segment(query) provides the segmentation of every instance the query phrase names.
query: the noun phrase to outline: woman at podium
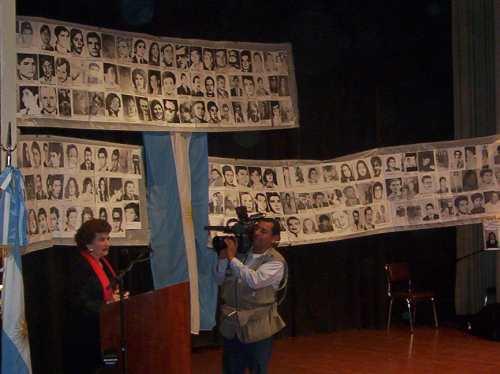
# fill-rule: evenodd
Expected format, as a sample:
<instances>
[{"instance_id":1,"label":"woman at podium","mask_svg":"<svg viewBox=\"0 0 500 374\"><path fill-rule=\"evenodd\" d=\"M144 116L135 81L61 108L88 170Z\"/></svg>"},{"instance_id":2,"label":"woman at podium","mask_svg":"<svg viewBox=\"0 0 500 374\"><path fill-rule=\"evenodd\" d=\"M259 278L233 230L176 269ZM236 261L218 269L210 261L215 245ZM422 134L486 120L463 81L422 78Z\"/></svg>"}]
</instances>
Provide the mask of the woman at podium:
<instances>
[{"instance_id":1,"label":"woman at podium","mask_svg":"<svg viewBox=\"0 0 500 374\"><path fill-rule=\"evenodd\" d=\"M98 219L92 219L82 224L75 235L76 249L70 256L68 280L66 284L66 309L67 313L64 332L64 373L93 373L101 364L99 315L101 306L105 303L115 302L120 298L115 285L115 273L112 267L105 257L108 253L110 248L110 237L111 227L108 222Z\"/></svg>"}]
</instances>

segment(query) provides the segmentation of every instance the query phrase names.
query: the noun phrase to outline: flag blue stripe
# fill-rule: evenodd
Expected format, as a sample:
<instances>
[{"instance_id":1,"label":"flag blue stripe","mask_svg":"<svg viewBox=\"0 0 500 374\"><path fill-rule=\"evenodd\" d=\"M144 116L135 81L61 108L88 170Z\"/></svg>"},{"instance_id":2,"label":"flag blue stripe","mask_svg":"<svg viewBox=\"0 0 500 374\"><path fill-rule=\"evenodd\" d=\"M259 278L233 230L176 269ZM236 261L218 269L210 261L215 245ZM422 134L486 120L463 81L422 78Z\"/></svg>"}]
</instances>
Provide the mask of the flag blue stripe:
<instances>
[{"instance_id":1,"label":"flag blue stripe","mask_svg":"<svg viewBox=\"0 0 500 374\"><path fill-rule=\"evenodd\" d=\"M1 365L2 373L15 374L19 374L30 373L29 369L19 352L16 346L9 337L3 330L2 332L2 363Z\"/></svg>"},{"instance_id":2,"label":"flag blue stripe","mask_svg":"<svg viewBox=\"0 0 500 374\"><path fill-rule=\"evenodd\" d=\"M197 256L200 310L200 330L211 330L215 325L215 316L217 301L217 286L213 277L213 269L217 260L214 251L207 248L208 233L204 228L208 223L208 147L206 134L192 133L191 138L189 152L189 159L191 175L191 192L193 219L195 234Z\"/></svg>"},{"instance_id":3,"label":"flag blue stripe","mask_svg":"<svg viewBox=\"0 0 500 374\"><path fill-rule=\"evenodd\" d=\"M151 264L154 285L156 289L182 282L188 281L187 261L185 251L185 244L182 223L182 219L174 158L170 134L143 133L147 177L148 205L151 239L153 253Z\"/></svg>"}]
</instances>

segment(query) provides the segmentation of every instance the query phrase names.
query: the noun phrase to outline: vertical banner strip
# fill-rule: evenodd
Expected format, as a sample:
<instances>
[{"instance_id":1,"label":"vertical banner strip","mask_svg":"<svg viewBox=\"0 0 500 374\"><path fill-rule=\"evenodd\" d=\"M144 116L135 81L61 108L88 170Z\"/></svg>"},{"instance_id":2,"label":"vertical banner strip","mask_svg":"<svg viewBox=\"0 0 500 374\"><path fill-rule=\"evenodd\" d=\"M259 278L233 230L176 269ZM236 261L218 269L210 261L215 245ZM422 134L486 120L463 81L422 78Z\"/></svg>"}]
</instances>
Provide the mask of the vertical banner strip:
<instances>
[{"instance_id":1,"label":"vertical banner strip","mask_svg":"<svg viewBox=\"0 0 500 374\"><path fill-rule=\"evenodd\" d=\"M200 133L192 133L189 149L189 158L191 177L191 203L193 215L192 216L195 235L197 255L199 289L200 311L200 330L211 330L215 325L215 318L217 303L217 286L213 276L213 271L217 258L215 252L207 247L208 233L204 228L208 224L208 152L207 135Z\"/></svg>"},{"instance_id":2,"label":"vertical banner strip","mask_svg":"<svg viewBox=\"0 0 500 374\"><path fill-rule=\"evenodd\" d=\"M195 236L193 221L193 213L191 205L191 178L189 158L189 146L191 138L191 134L174 133L171 138L172 142L180 201L180 205L187 263L190 286L191 316L191 332L198 335L200 328L200 309L198 279L198 269Z\"/></svg>"},{"instance_id":3,"label":"vertical banner strip","mask_svg":"<svg viewBox=\"0 0 500 374\"><path fill-rule=\"evenodd\" d=\"M184 237L182 225L180 202L174 157L170 134L158 133L143 133L143 137L147 177L148 207L151 237L151 246L154 252L151 261L151 265L154 285L156 289L187 281L188 275Z\"/></svg>"}]
</instances>

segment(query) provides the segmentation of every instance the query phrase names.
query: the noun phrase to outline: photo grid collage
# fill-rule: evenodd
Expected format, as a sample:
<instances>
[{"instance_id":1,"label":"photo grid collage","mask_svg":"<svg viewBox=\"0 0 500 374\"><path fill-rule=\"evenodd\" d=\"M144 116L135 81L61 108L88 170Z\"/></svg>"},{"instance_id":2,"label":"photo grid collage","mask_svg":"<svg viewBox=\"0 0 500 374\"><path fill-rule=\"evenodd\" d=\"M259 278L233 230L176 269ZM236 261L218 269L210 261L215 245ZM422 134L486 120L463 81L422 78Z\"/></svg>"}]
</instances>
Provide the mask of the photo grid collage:
<instances>
[{"instance_id":1,"label":"photo grid collage","mask_svg":"<svg viewBox=\"0 0 500 374\"><path fill-rule=\"evenodd\" d=\"M60 238L72 238L82 223L93 218L99 218L108 221L112 227L111 236L124 238L127 230L142 229L140 202L140 185L142 177L142 160L140 148L126 147L119 144L105 146L79 143L55 141L48 138L39 137L35 140L21 140L18 152L18 164L24 177L28 222L28 231L30 243Z\"/></svg>"},{"instance_id":2,"label":"photo grid collage","mask_svg":"<svg viewBox=\"0 0 500 374\"><path fill-rule=\"evenodd\" d=\"M277 127L296 126L296 117L290 92L289 69L289 58L287 50L257 50L229 48L213 48L198 44L172 42L165 38L139 37L121 32L104 32L58 24L54 21L36 21L28 19L17 19L17 113L20 118L45 118L119 123L183 128L238 127Z\"/></svg>"},{"instance_id":3,"label":"photo grid collage","mask_svg":"<svg viewBox=\"0 0 500 374\"><path fill-rule=\"evenodd\" d=\"M235 207L243 205L250 214L261 213L278 218L282 227L281 245L297 242L334 240L343 236L386 231L403 226L433 225L453 221L457 224L475 218L494 216L500 212L500 144L493 143L449 148L439 148L400 153L375 155L368 157L339 162L324 162L304 165L293 161L281 162L281 166L261 166L271 162L236 162L232 160L212 162L209 167L209 220L211 225L223 225L236 216Z\"/></svg>"}]
</instances>

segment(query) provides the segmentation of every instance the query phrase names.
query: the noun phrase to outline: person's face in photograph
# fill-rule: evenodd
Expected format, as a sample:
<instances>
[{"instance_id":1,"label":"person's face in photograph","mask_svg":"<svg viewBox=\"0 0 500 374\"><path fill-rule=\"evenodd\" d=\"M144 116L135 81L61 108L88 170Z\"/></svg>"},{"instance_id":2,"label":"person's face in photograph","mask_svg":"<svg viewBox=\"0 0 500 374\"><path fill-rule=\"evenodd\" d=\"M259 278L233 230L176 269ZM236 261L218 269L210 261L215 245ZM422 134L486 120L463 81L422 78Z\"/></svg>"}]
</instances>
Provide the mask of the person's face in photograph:
<instances>
[{"instance_id":1,"label":"person's face in photograph","mask_svg":"<svg viewBox=\"0 0 500 374\"><path fill-rule=\"evenodd\" d=\"M389 188L390 186L391 193L393 193L397 194L401 192L401 181L398 179L393 179L390 183Z\"/></svg>"},{"instance_id":2,"label":"person's face in photograph","mask_svg":"<svg viewBox=\"0 0 500 374\"><path fill-rule=\"evenodd\" d=\"M205 85L207 96L212 96L214 95L215 83L213 79L211 78L209 78L205 80Z\"/></svg>"},{"instance_id":3,"label":"person's face in photograph","mask_svg":"<svg viewBox=\"0 0 500 374\"><path fill-rule=\"evenodd\" d=\"M69 50L69 44L70 40L69 38L70 36L68 31L66 30L62 30L56 37L56 45L59 47L56 49L60 50L67 51Z\"/></svg>"},{"instance_id":4,"label":"person's face in photograph","mask_svg":"<svg viewBox=\"0 0 500 374\"><path fill-rule=\"evenodd\" d=\"M260 53L254 53L253 56L253 62L254 72L262 72L263 68L263 62L262 57Z\"/></svg>"},{"instance_id":5,"label":"person's face in photograph","mask_svg":"<svg viewBox=\"0 0 500 374\"><path fill-rule=\"evenodd\" d=\"M217 67L222 68L226 67L227 63L227 56L225 50L218 50L215 55L216 63Z\"/></svg>"},{"instance_id":6,"label":"person's face in photograph","mask_svg":"<svg viewBox=\"0 0 500 374\"><path fill-rule=\"evenodd\" d=\"M48 60L44 60L42 63L41 68L42 75L46 80L50 81L54 75L54 70L52 62Z\"/></svg>"},{"instance_id":7,"label":"person's face in photograph","mask_svg":"<svg viewBox=\"0 0 500 374\"><path fill-rule=\"evenodd\" d=\"M193 105L193 113L195 118L199 120L203 120L205 115L205 109L203 103L198 102L194 104Z\"/></svg>"},{"instance_id":8,"label":"person's face in photograph","mask_svg":"<svg viewBox=\"0 0 500 374\"><path fill-rule=\"evenodd\" d=\"M483 206L483 199L480 197L476 197L475 199L474 197L473 204L474 208L479 208Z\"/></svg>"},{"instance_id":9,"label":"person's face in photograph","mask_svg":"<svg viewBox=\"0 0 500 374\"><path fill-rule=\"evenodd\" d=\"M76 167L76 166L78 162L78 153L77 149L72 147L72 148L69 149L68 154L68 162L70 167Z\"/></svg>"},{"instance_id":10,"label":"person's face in photograph","mask_svg":"<svg viewBox=\"0 0 500 374\"><path fill-rule=\"evenodd\" d=\"M140 99L139 104L142 112L145 119L149 119L149 108L148 101L145 99Z\"/></svg>"},{"instance_id":11,"label":"person's face in photograph","mask_svg":"<svg viewBox=\"0 0 500 374\"><path fill-rule=\"evenodd\" d=\"M228 58L229 64L234 65L238 65L238 56L237 51L233 50L229 50L228 53Z\"/></svg>"},{"instance_id":12,"label":"person's face in photograph","mask_svg":"<svg viewBox=\"0 0 500 374\"><path fill-rule=\"evenodd\" d=\"M128 59L130 56L130 49L128 44L127 41L123 40L119 40L117 44L117 48L118 54L119 59Z\"/></svg>"},{"instance_id":13,"label":"person's face in photograph","mask_svg":"<svg viewBox=\"0 0 500 374\"><path fill-rule=\"evenodd\" d=\"M62 190L62 183L60 179L55 179L54 181L53 179L52 190L53 194L57 199L60 195Z\"/></svg>"},{"instance_id":14,"label":"person's face in photograph","mask_svg":"<svg viewBox=\"0 0 500 374\"><path fill-rule=\"evenodd\" d=\"M347 199L355 199L356 197L355 191L353 187L349 186L343 191L345 191L345 195Z\"/></svg>"},{"instance_id":15,"label":"person's face in photograph","mask_svg":"<svg viewBox=\"0 0 500 374\"><path fill-rule=\"evenodd\" d=\"M485 184L492 184L493 182L493 173L490 171L485 171L483 174L482 178L482 182Z\"/></svg>"},{"instance_id":16,"label":"person's face in photograph","mask_svg":"<svg viewBox=\"0 0 500 374\"><path fill-rule=\"evenodd\" d=\"M465 199L461 199L458 204L458 211L462 214L467 214L468 212L468 201Z\"/></svg>"},{"instance_id":17,"label":"person's face in photograph","mask_svg":"<svg viewBox=\"0 0 500 374\"><path fill-rule=\"evenodd\" d=\"M323 194L317 194L315 197L315 203L320 207L322 206L325 200L325 198Z\"/></svg>"},{"instance_id":18,"label":"person's face in photograph","mask_svg":"<svg viewBox=\"0 0 500 374\"><path fill-rule=\"evenodd\" d=\"M99 38L93 37L88 37L87 40L87 44L89 55L93 57L100 57L101 45Z\"/></svg>"},{"instance_id":19,"label":"person's face in photograph","mask_svg":"<svg viewBox=\"0 0 500 374\"><path fill-rule=\"evenodd\" d=\"M145 82L144 77L140 74L136 73L134 76L134 85L137 90L141 91L145 89Z\"/></svg>"},{"instance_id":20,"label":"person's face in photograph","mask_svg":"<svg viewBox=\"0 0 500 374\"><path fill-rule=\"evenodd\" d=\"M57 114L57 102L55 89L50 87L46 87L42 86L40 89L40 100L42 108L44 114Z\"/></svg>"},{"instance_id":21,"label":"person's face in photograph","mask_svg":"<svg viewBox=\"0 0 500 374\"><path fill-rule=\"evenodd\" d=\"M106 156L103 152L99 152L98 154L98 158L97 160L98 164L98 168L101 169L105 167L106 165L107 159L106 161Z\"/></svg>"},{"instance_id":22,"label":"person's face in photograph","mask_svg":"<svg viewBox=\"0 0 500 374\"><path fill-rule=\"evenodd\" d=\"M117 96L113 96L112 100L111 98L110 107L111 111L115 113L118 113L120 109L120 101L118 97Z\"/></svg>"},{"instance_id":23,"label":"person's face in photograph","mask_svg":"<svg viewBox=\"0 0 500 374\"><path fill-rule=\"evenodd\" d=\"M258 170L253 170L250 177L251 177L252 183L257 185L261 184L261 175Z\"/></svg>"},{"instance_id":24,"label":"person's face in photograph","mask_svg":"<svg viewBox=\"0 0 500 374\"><path fill-rule=\"evenodd\" d=\"M42 192L43 189L41 176L39 175L37 175L35 179L35 190L38 194L38 192Z\"/></svg>"},{"instance_id":25,"label":"person's face in photograph","mask_svg":"<svg viewBox=\"0 0 500 374\"><path fill-rule=\"evenodd\" d=\"M448 189L447 181L444 177L440 178L439 182L440 186L440 190L443 191L449 190Z\"/></svg>"},{"instance_id":26,"label":"person's face in photograph","mask_svg":"<svg viewBox=\"0 0 500 374\"><path fill-rule=\"evenodd\" d=\"M222 110L221 117L224 121L229 121L230 117L230 109L228 105L227 104L223 104L222 106Z\"/></svg>"},{"instance_id":27,"label":"person's face in photograph","mask_svg":"<svg viewBox=\"0 0 500 374\"><path fill-rule=\"evenodd\" d=\"M277 78L278 77L272 76L270 77L269 78L269 85L271 92L277 92L278 87L278 83Z\"/></svg>"},{"instance_id":28,"label":"person's face in photograph","mask_svg":"<svg viewBox=\"0 0 500 374\"><path fill-rule=\"evenodd\" d=\"M227 183L229 184L233 184L234 178L234 172L231 170L226 170L224 173L224 177Z\"/></svg>"},{"instance_id":29,"label":"person's face in photograph","mask_svg":"<svg viewBox=\"0 0 500 374\"><path fill-rule=\"evenodd\" d=\"M213 105L211 107L210 105L209 112L210 120L215 123L219 121L218 114L218 110L217 106Z\"/></svg>"},{"instance_id":30,"label":"person's face in photograph","mask_svg":"<svg viewBox=\"0 0 500 374\"><path fill-rule=\"evenodd\" d=\"M174 103L170 101L165 101L165 118L167 122L172 122L175 120L176 112L176 107Z\"/></svg>"},{"instance_id":31,"label":"person's face in photograph","mask_svg":"<svg viewBox=\"0 0 500 374\"><path fill-rule=\"evenodd\" d=\"M25 108L29 109L33 109L37 107L38 105L37 100L37 96L35 96L31 90L27 88L26 88L22 90L22 97L21 99L23 104Z\"/></svg>"},{"instance_id":32,"label":"person's face in photograph","mask_svg":"<svg viewBox=\"0 0 500 374\"><path fill-rule=\"evenodd\" d=\"M126 189L126 194L129 196L133 196L135 193L135 187L133 183L128 183L126 186L125 191Z\"/></svg>"},{"instance_id":33,"label":"person's face in photograph","mask_svg":"<svg viewBox=\"0 0 500 374\"><path fill-rule=\"evenodd\" d=\"M201 91L201 80L199 76L195 76L193 79L193 89L198 92L199 91Z\"/></svg>"},{"instance_id":34,"label":"person's face in photograph","mask_svg":"<svg viewBox=\"0 0 500 374\"><path fill-rule=\"evenodd\" d=\"M50 46L51 36L50 30L47 26L47 28L41 28L40 33L40 38L42 42L42 46L46 47L49 46Z\"/></svg>"},{"instance_id":35,"label":"person's face in photograph","mask_svg":"<svg viewBox=\"0 0 500 374\"><path fill-rule=\"evenodd\" d=\"M190 52L190 57L191 63L192 65L199 64L201 60L201 58L199 50L195 49L192 49Z\"/></svg>"},{"instance_id":36,"label":"person's face in photograph","mask_svg":"<svg viewBox=\"0 0 500 374\"><path fill-rule=\"evenodd\" d=\"M247 208L247 212L253 212L253 200L250 194L246 193L241 195L241 204Z\"/></svg>"},{"instance_id":37,"label":"person's face in photograph","mask_svg":"<svg viewBox=\"0 0 500 374\"><path fill-rule=\"evenodd\" d=\"M266 70L266 71L270 72L274 70L274 60L272 54L268 52L265 53L264 62Z\"/></svg>"},{"instance_id":38,"label":"person's face in photograph","mask_svg":"<svg viewBox=\"0 0 500 374\"><path fill-rule=\"evenodd\" d=\"M373 221L373 213L372 209L366 209L365 212L365 221L366 223L371 225Z\"/></svg>"},{"instance_id":39,"label":"person's face in photograph","mask_svg":"<svg viewBox=\"0 0 500 374\"><path fill-rule=\"evenodd\" d=\"M137 115L137 108L135 102L133 98L130 99L125 101L125 113L128 118L135 118Z\"/></svg>"},{"instance_id":40,"label":"person's face in photograph","mask_svg":"<svg viewBox=\"0 0 500 374\"><path fill-rule=\"evenodd\" d=\"M495 204L498 203L499 199L499 194L497 192L493 192L491 193L490 202L491 204Z\"/></svg>"},{"instance_id":41,"label":"person's face in photograph","mask_svg":"<svg viewBox=\"0 0 500 374\"><path fill-rule=\"evenodd\" d=\"M351 170L348 165L342 165L342 167L341 167L343 175L347 178L348 178L352 177L352 173Z\"/></svg>"},{"instance_id":42,"label":"person's face in photograph","mask_svg":"<svg viewBox=\"0 0 500 374\"><path fill-rule=\"evenodd\" d=\"M153 106L153 113L155 120L163 120L163 117L164 113L161 104L157 103L156 102Z\"/></svg>"},{"instance_id":43,"label":"person's face in photograph","mask_svg":"<svg viewBox=\"0 0 500 374\"><path fill-rule=\"evenodd\" d=\"M217 78L217 90L222 91L224 91L226 88L226 78L225 78L221 75L220 74Z\"/></svg>"},{"instance_id":44,"label":"person's face in photograph","mask_svg":"<svg viewBox=\"0 0 500 374\"><path fill-rule=\"evenodd\" d=\"M115 211L112 214L112 230L113 232L117 232L121 231L122 217L120 213Z\"/></svg>"},{"instance_id":45,"label":"person's face in photograph","mask_svg":"<svg viewBox=\"0 0 500 374\"><path fill-rule=\"evenodd\" d=\"M138 218L135 212L135 209L131 208L126 208L125 210L125 214L126 222L135 222L137 219Z\"/></svg>"},{"instance_id":46,"label":"person's face in photograph","mask_svg":"<svg viewBox=\"0 0 500 374\"><path fill-rule=\"evenodd\" d=\"M235 76L232 80L233 86L235 89L238 89L240 84L239 77Z\"/></svg>"},{"instance_id":47,"label":"person's face in photograph","mask_svg":"<svg viewBox=\"0 0 500 374\"><path fill-rule=\"evenodd\" d=\"M70 197L74 197L76 194L76 188L77 190L76 181L74 179L70 179L68 183L68 192Z\"/></svg>"},{"instance_id":48,"label":"person's face in photograph","mask_svg":"<svg viewBox=\"0 0 500 374\"><path fill-rule=\"evenodd\" d=\"M43 234L47 233L48 230L47 219L46 215L42 213L38 215L38 219L39 229L40 233Z\"/></svg>"},{"instance_id":49,"label":"person's face in photograph","mask_svg":"<svg viewBox=\"0 0 500 374\"><path fill-rule=\"evenodd\" d=\"M432 185L432 178L430 177L425 177L423 178L423 182L424 190L427 191L431 191L433 186Z\"/></svg>"},{"instance_id":50,"label":"person's face in photograph","mask_svg":"<svg viewBox=\"0 0 500 374\"><path fill-rule=\"evenodd\" d=\"M357 169L359 178L360 177L366 177L368 174L368 170L366 166L363 162L361 162L357 164Z\"/></svg>"},{"instance_id":51,"label":"person's face in photograph","mask_svg":"<svg viewBox=\"0 0 500 374\"><path fill-rule=\"evenodd\" d=\"M171 45L166 45L164 49L163 50L163 58L166 65L169 66L173 64L174 59L174 55L173 46Z\"/></svg>"},{"instance_id":52,"label":"person's face in photograph","mask_svg":"<svg viewBox=\"0 0 500 374\"><path fill-rule=\"evenodd\" d=\"M174 92L175 88L175 83L172 77L166 77L163 81L163 86L166 94L171 94Z\"/></svg>"},{"instance_id":53,"label":"person's face in photograph","mask_svg":"<svg viewBox=\"0 0 500 374\"><path fill-rule=\"evenodd\" d=\"M37 221L35 212L32 210L30 210L29 213L29 233L32 234L36 234L38 230L37 229Z\"/></svg>"},{"instance_id":54,"label":"person's face in photograph","mask_svg":"<svg viewBox=\"0 0 500 374\"><path fill-rule=\"evenodd\" d=\"M249 182L249 177L248 170L246 169L239 169L237 175L237 183L241 186L248 186Z\"/></svg>"},{"instance_id":55,"label":"person's face in photograph","mask_svg":"<svg viewBox=\"0 0 500 374\"><path fill-rule=\"evenodd\" d=\"M378 184L374 186L374 199L377 200L381 200L383 197L383 189L381 185L379 184Z\"/></svg>"},{"instance_id":56,"label":"person's face in photograph","mask_svg":"<svg viewBox=\"0 0 500 374\"><path fill-rule=\"evenodd\" d=\"M432 204L427 204L425 210L426 208L426 214L428 217L432 217L434 214L434 208Z\"/></svg>"},{"instance_id":57,"label":"person's face in photograph","mask_svg":"<svg viewBox=\"0 0 500 374\"><path fill-rule=\"evenodd\" d=\"M92 159L92 152L88 150L87 149L84 153L84 161L89 164L91 163Z\"/></svg>"},{"instance_id":58,"label":"person's face in photograph","mask_svg":"<svg viewBox=\"0 0 500 374\"><path fill-rule=\"evenodd\" d=\"M456 151L455 150L454 155L455 160L460 160L462 158L462 154L461 151Z\"/></svg>"},{"instance_id":59,"label":"person's face in photograph","mask_svg":"<svg viewBox=\"0 0 500 374\"><path fill-rule=\"evenodd\" d=\"M99 219L106 221L107 221L107 214L105 209L101 209L99 212Z\"/></svg>"},{"instance_id":60,"label":"person's face in photograph","mask_svg":"<svg viewBox=\"0 0 500 374\"><path fill-rule=\"evenodd\" d=\"M104 179L102 177L99 181L99 190L100 192L104 192L106 189L106 183Z\"/></svg>"},{"instance_id":61,"label":"person's face in photograph","mask_svg":"<svg viewBox=\"0 0 500 374\"><path fill-rule=\"evenodd\" d=\"M250 71L251 67L250 55L246 54L243 54L241 57L241 67L243 71Z\"/></svg>"},{"instance_id":62,"label":"person's face in photograph","mask_svg":"<svg viewBox=\"0 0 500 374\"><path fill-rule=\"evenodd\" d=\"M296 234L297 236L300 232L300 222L298 219L294 218L289 218L287 224L288 222L288 228L290 232Z\"/></svg>"},{"instance_id":63,"label":"person's face in photograph","mask_svg":"<svg viewBox=\"0 0 500 374\"><path fill-rule=\"evenodd\" d=\"M282 206L280 197L276 195L273 195L269 197L269 204L271 208L271 209L274 213L281 214L282 212Z\"/></svg>"},{"instance_id":64,"label":"person's face in photograph","mask_svg":"<svg viewBox=\"0 0 500 374\"><path fill-rule=\"evenodd\" d=\"M359 212L357 211L353 211L352 214L354 223L358 223L359 221Z\"/></svg>"},{"instance_id":65,"label":"person's face in photograph","mask_svg":"<svg viewBox=\"0 0 500 374\"><path fill-rule=\"evenodd\" d=\"M314 168L312 169L310 169L309 175L310 183L317 183L319 182L319 178L318 171Z\"/></svg>"},{"instance_id":66,"label":"person's face in photograph","mask_svg":"<svg viewBox=\"0 0 500 374\"><path fill-rule=\"evenodd\" d=\"M267 204L266 197L262 194L258 194L256 197L257 211L260 212L266 212L267 208Z\"/></svg>"},{"instance_id":67,"label":"person's face in photograph","mask_svg":"<svg viewBox=\"0 0 500 374\"><path fill-rule=\"evenodd\" d=\"M117 77L116 68L113 66L108 66L105 73L105 81L109 84L115 84L117 81Z\"/></svg>"},{"instance_id":68,"label":"person's face in photograph","mask_svg":"<svg viewBox=\"0 0 500 374\"><path fill-rule=\"evenodd\" d=\"M77 54L81 54L83 50L84 44L83 34L81 32L77 32L75 33L74 33L72 38L71 40L73 49Z\"/></svg>"},{"instance_id":69,"label":"person's face in photograph","mask_svg":"<svg viewBox=\"0 0 500 374\"><path fill-rule=\"evenodd\" d=\"M19 75L22 80L32 80L35 78L36 70L36 65L35 60L32 56L29 56L25 57L19 62L18 67Z\"/></svg>"},{"instance_id":70,"label":"person's face in photograph","mask_svg":"<svg viewBox=\"0 0 500 374\"><path fill-rule=\"evenodd\" d=\"M392 170L396 169L396 160L392 157L388 159L388 165L390 170Z\"/></svg>"},{"instance_id":71,"label":"person's face in photograph","mask_svg":"<svg viewBox=\"0 0 500 374\"><path fill-rule=\"evenodd\" d=\"M214 69L213 68L214 60L212 52L209 50L205 49L203 52L203 63L206 68L210 70Z\"/></svg>"},{"instance_id":72,"label":"person's face in photograph","mask_svg":"<svg viewBox=\"0 0 500 374\"><path fill-rule=\"evenodd\" d=\"M56 66L56 77L58 82L60 83L64 83L67 81L69 74L67 67L67 64L63 64Z\"/></svg>"},{"instance_id":73,"label":"person's face in photograph","mask_svg":"<svg viewBox=\"0 0 500 374\"><path fill-rule=\"evenodd\" d=\"M159 87L159 81L157 75L153 75L155 74L151 75L150 75L149 79L151 88L154 92L157 92Z\"/></svg>"},{"instance_id":74,"label":"person's face in photograph","mask_svg":"<svg viewBox=\"0 0 500 374\"><path fill-rule=\"evenodd\" d=\"M243 81L244 89L247 96L254 96L255 92L255 86L254 81L250 78L244 78Z\"/></svg>"},{"instance_id":75,"label":"person's face in photograph","mask_svg":"<svg viewBox=\"0 0 500 374\"><path fill-rule=\"evenodd\" d=\"M50 163L52 167L60 167L60 162L61 154L57 152L50 152Z\"/></svg>"},{"instance_id":76,"label":"person's face in photograph","mask_svg":"<svg viewBox=\"0 0 500 374\"><path fill-rule=\"evenodd\" d=\"M373 170L375 175L380 175L382 168L381 162L377 159L374 159L372 163Z\"/></svg>"},{"instance_id":77,"label":"person's face in photograph","mask_svg":"<svg viewBox=\"0 0 500 374\"><path fill-rule=\"evenodd\" d=\"M313 233L315 230L314 223L311 219L307 218L303 221L304 231L306 233Z\"/></svg>"}]
</instances>

